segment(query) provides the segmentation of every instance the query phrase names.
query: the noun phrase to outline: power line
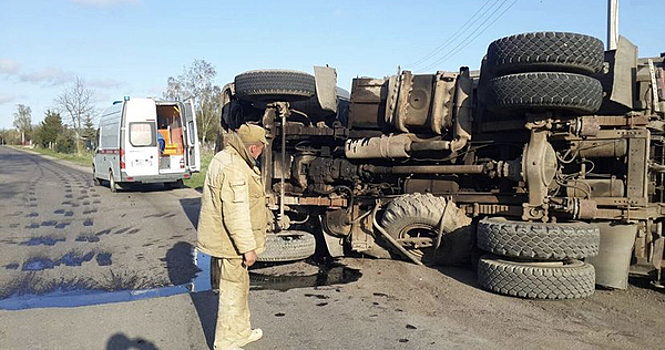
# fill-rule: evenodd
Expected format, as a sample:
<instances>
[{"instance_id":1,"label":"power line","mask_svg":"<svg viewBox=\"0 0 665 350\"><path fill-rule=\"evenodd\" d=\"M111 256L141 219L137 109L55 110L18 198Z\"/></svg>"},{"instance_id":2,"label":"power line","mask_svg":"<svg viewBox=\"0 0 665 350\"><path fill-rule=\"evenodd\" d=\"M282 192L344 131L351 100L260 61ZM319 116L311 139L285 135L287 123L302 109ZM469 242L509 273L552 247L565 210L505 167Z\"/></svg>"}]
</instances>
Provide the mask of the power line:
<instances>
[{"instance_id":1,"label":"power line","mask_svg":"<svg viewBox=\"0 0 665 350\"><path fill-rule=\"evenodd\" d=\"M515 0L507 7L485 27L472 38L468 39L483 26L492 16L495 13L502 7L504 3L509 0L504 0L502 4L474 31L455 47L445 55L441 58L423 69L424 70L428 70L452 57L458 53L472 42L488 29L509 10L513 7L518 0Z\"/></svg>"},{"instance_id":2,"label":"power line","mask_svg":"<svg viewBox=\"0 0 665 350\"><path fill-rule=\"evenodd\" d=\"M468 29L466 26L473 21L476 16L489 4L494 0L487 0L469 19L452 34L441 44L423 57L409 64L408 66L416 66L428 60L448 46L451 41L458 37L458 34ZM484 16L484 15L489 9L489 8L482 13L480 17ZM491 5L490 8L495 5L494 4L498 3L498 0Z\"/></svg>"}]
</instances>

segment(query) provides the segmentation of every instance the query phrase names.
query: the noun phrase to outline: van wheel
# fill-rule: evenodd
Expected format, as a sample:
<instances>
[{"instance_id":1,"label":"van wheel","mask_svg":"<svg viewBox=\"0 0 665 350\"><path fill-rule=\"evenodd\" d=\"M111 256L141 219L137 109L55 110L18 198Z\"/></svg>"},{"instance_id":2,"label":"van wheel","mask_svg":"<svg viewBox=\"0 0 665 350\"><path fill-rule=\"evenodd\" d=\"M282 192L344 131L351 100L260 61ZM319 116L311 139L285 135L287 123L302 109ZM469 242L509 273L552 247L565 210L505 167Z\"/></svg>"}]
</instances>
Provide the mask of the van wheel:
<instances>
[{"instance_id":1,"label":"van wheel","mask_svg":"<svg viewBox=\"0 0 665 350\"><path fill-rule=\"evenodd\" d=\"M257 261L262 262L284 262L295 261L305 259L313 255L316 249L316 240L314 235L303 231L289 230L280 232L280 234L267 234L266 239L266 248L264 252L258 255Z\"/></svg>"},{"instance_id":2,"label":"van wheel","mask_svg":"<svg viewBox=\"0 0 665 350\"><path fill-rule=\"evenodd\" d=\"M478 267L478 283L485 289L501 294L525 298L540 299L573 299L586 297L593 294L595 287L595 271L592 265L576 260L569 260L561 262L521 262L505 260L492 255L485 255L480 259Z\"/></svg>"},{"instance_id":3,"label":"van wheel","mask_svg":"<svg viewBox=\"0 0 665 350\"><path fill-rule=\"evenodd\" d=\"M96 171L94 165L93 167L92 177L93 179L93 185L96 186L100 186L101 184L100 180L99 179L96 175Z\"/></svg>"},{"instance_id":4,"label":"van wheel","mask_svg":"<svg viewBox=\"0 0 665 350\"><path fill-rule=\"evenodd\" d=\"M242 100L261 103L279 102L293 102L307 99L315 95L315 78L310 74L298 71L280 70L258 70L254 71L250 71L240 74L235 77L235 90L238 97Z\"/></svg>"},{"instance_id":5,"label":"van wheel","mask_svg":"<svg viewBox=\"0 0 665 350\"><path fill-rule=\"evenodd\" d=\"M114 177L112 171L110 171L109 174L109 187L111 192L113 193L117 192L117 185L114 179Z\"/></svg>"}]
</instances>

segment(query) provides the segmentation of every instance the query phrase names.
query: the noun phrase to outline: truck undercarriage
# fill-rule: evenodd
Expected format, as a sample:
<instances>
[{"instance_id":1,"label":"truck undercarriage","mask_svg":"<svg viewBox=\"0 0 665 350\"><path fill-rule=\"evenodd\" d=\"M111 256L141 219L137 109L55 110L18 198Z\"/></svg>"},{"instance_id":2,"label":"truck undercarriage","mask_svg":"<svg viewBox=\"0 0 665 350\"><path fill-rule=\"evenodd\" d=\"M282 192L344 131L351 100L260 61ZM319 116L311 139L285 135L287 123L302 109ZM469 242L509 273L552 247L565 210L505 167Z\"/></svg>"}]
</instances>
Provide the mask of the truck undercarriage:
<instances>
[{"instance_id":1,"label":"truck undercarriage","mask_svg":"<svg viewBox=\"0 0 665 350\"><path fill-rule=\"evenodd\" d=\"M226 86L222 125L225 131L235 130L242 122L258 123L267 129L270 143L261 162L271 208L275 213L275 238L298 242L303 230L314 234L331 256L341 256L353 252L375 257L401 257L419 264L459 264L477 260L480 285L495 292L524 297L557 299L590 296L596 284L614 288L626 288L628 272L652 276L655 285L660 285L664 243L662 220L665 215L665 69L662 58L637 59L637 48L622 37L616 50L604 52L600 40L581 34L543 32L519 34L492 42L480 70L415 74L405 71L383 79L355 78L350 97L330 86L331 70L318 67L316 77L300 72L267 70L242 73Z\"/></svg>"}]
</instances>

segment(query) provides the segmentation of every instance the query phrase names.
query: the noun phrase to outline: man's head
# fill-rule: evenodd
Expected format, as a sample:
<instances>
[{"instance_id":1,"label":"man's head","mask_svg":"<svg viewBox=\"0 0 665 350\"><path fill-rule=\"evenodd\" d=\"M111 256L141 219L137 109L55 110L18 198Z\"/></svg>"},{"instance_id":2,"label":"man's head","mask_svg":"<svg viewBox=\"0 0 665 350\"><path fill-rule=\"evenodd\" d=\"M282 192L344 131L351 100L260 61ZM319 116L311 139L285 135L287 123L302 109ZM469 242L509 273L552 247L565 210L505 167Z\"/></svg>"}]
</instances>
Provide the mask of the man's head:
<instances>
[{"instance_id":1,"label":"man's head","mask_svg":"<svg viewBox=\"0 0 665 350\"><path fill-rule=\"evenodd\" d=\"M236 131L238 135L244 144L248 152L254 159L258 159L265 147L268 143L266 137L266 133L265 129L259 126L252 124L243 124Z\"/></svg>"}]
</instances>

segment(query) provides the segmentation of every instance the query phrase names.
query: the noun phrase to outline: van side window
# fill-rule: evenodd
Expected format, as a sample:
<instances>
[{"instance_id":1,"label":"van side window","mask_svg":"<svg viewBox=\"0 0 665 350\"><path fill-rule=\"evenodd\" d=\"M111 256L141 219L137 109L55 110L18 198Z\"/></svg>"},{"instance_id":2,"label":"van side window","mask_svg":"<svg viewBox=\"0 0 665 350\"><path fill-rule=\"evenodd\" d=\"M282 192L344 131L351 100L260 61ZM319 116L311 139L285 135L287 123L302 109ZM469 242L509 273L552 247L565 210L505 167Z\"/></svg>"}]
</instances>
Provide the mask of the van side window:
<instances>
[{"instance_id":1,"label":"van side window","mask_svg":"<svg viewBox=\"0 0 665 350\"><path fill-rule=\"evenodd\" d=\"M156 144L155 127L154 123L144 122L139 122L135 123L130 123L129 128L129 139L132 146L136 147L151 146L155 146Z\"/></svg>"}]
</instances>

